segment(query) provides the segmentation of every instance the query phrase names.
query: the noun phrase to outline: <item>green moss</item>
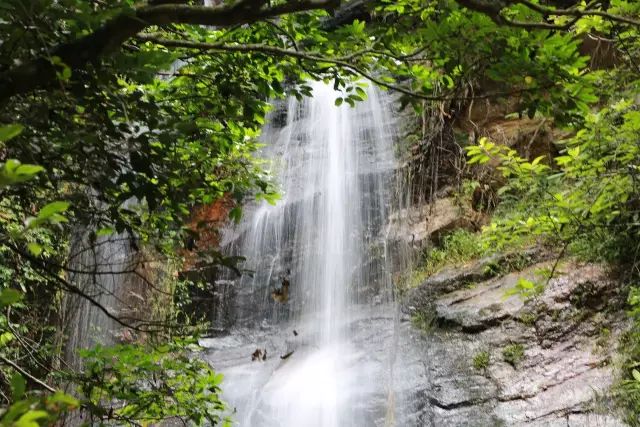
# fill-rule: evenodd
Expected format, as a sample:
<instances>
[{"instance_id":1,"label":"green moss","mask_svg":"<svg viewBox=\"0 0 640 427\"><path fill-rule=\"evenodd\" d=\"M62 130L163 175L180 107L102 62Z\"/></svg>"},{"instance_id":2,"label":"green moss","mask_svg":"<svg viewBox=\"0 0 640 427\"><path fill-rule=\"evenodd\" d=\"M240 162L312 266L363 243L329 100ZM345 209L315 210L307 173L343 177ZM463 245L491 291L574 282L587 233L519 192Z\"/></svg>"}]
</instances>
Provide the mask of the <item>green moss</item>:
<instances>
[{"instance_id":1,"label":"green moss","mask_svg":"<svg viewBox=\"0 0 640 427\"><path fill-rule=\"evenodd\" d=\"M514 367L516 367L520 361L524 358L524 346L521 344L511 344L504 348L502 352L503 358L504 361L510 364Z\"/></svg>"},{"instance_id":2,"label":"green moss","mask_svg":"<svg viewBox=\"0 0 640 427\"><path fill-rule=\"evenodd\" d=\"M457 230L444 237L442 247L431 250L426 256L426 265L427 271L434 272L448 264L459 264L479 257L487 253L487 252L482 242L482 238L481 234L470 232L466 230Z\"/></svg>"},{"instance_id":3,"label":"green moss","mask_svg":"<svg viewBox=\"0 0 640 427\"><path fill-rule=\"evenodd\" d=\"M519 317L519 320L525 325L529 326L533 326L538 317L538 316L535 312L531 311L526 311L522 313L521 313Z\"/></svg>"},{"instance_id":4,"label":"green moss","mask_svg":"<svg viewBox=\"0 0 640 427\"><path fill-rule=\"evenodd\" d=\"M427 332L433 329L434 324L435 320L435 313L431 312L421 311L413 314L411 318L411 321L414 326L424 332Z\"/></svg>"},{"instance_id":5,"label":"green moss","mask_svg":"<svg viewBox=\"0 0 640 427\"><path fill-rule=\"evenodd\" d=\"M490 355L488 351L480 351L474 355L473 360L472 360L474 368L477 370L484 370L489 366L490 360Z\"/></svg>"},{"instance_id":6,"label":"green moss","mask_svg":"<svg viewBox=\"0 0 640 427\"><path fill-rule=\"evenodd\" d=\"M611 329L604 327L600 329L600 330L597 338L595 342L595 347L596 345L595 352L605 352L609 349L611 336Z\"/></svg>"}]
</instances>

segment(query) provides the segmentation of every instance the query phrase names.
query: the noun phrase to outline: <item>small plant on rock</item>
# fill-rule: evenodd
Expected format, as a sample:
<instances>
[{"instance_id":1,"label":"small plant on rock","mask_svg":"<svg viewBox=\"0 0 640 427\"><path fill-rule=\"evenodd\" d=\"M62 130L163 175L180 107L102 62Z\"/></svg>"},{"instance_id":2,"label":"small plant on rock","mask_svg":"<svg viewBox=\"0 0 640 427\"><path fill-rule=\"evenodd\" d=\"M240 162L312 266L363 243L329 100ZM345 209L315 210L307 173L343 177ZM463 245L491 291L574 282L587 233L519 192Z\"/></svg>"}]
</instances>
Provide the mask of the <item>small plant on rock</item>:
<instances>
[{"instance_id":1,"label":"small plant on rock","mask_svg":"<svg viewBox=\"0 0 640 427\"><path fill-rule=\"evenodd\" d=\"M524 278L520 278L515 286L505 292L505 295L507 298L513 295L518 295L525 301L532 299L537 297L543 293L545 288L544 283L533 282Z\"/></svg>"},{"instance_id":2,"label":"small plant on rock","mask_svg":"<svg viewBox=\"0 0 640 427\"><path fill-rule=\"evenodd\" d=\"M458 229L447 235L443 239L441 247L432 250L425 254L425 259L426 263L425 268L428 274L432 274L436 272L446 265L465 263L486 254L486 250L483 245L481 234L468 231L462 229Z\"/></svg>"},{"instance_id":3,"label":"small plant on rock","mask_svg":"<svg viewBox=\"0 0 640 427\"><path fill-rule=\"evenodd\" d=\"M427 332L432 329L435 321L435 313L423 311L419 311L412 315L411 320L414 326L424 332Z\"/></svg>"},{"instance_id":4,"label":"small plant on rock","mask_svg":"<svg viewBox=\"0 0 640 427\"><path fill-rule=\"evenodd\" d=\"M488 351L481 351L474 355L473 360L473 365L475 369L480 370L485 370L489 365L490 359L490 355Z\"/></svg>"},{"instance_id":5,"label":"small plant on rock","mask_svg":"<svg viewBox=\"0 0 640 427\"><path fill-rule=\"evenodd\" d=\"M526 311L522 313L521 313L519 317L519 320L525 325L529 326L533 326L537 320L538 316L535 312L531 311Z\"/></svg>"},{"instance_id":6,"label":"small plant on rock","mask_svg":"<svg viewBox=\"0 0 640 427\"><path fill-rule=\"evenodd\" d=\"M524 346L521 344L511 344L504 348L502 353L504 361L510 364L515 368L518 363L524 358Z\"/></svg>"}]
</instances>

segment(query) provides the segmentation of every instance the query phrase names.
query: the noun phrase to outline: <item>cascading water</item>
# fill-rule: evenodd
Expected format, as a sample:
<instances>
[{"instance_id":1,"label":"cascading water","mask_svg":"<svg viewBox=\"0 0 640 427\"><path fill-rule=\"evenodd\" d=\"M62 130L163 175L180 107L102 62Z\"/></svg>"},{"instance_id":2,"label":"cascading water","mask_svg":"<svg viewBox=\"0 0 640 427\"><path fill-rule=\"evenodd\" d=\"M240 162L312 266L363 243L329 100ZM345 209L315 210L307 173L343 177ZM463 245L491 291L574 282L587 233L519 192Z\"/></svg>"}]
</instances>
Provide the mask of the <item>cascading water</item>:
<instances>
[{"instance_id":1,"label":"cascading water","mask_svg":"<svg viewBox=\"0 0 640 427\"><path fill-rule=\"evenodd\" d=\"M389 259L385 232L391 200L390 189L395 165L392 146L394 137L389 98L373 88L367 89L367 99L354 107L334 105L335 98L341 95L322 83L314 83L313 97L300 101L292 99L277 108L264 132L265 156L272 161L273 173L278 179L283 197L274 207L265 203L246 208L244 222L226 233L224 242L228 253L246 256L245 268L253 271L253 275L245 275L231 286L235 301L234 325L229 336L208 340L214 366L226 374L225 397L237 411L235 418L243 426L371 426L388 424L394 409L386 403L393 400L390 365L393 360L393 350L389 344L393 329ZM271 293L289 281L288 302L274 302Z\"/></svg>"},{"instance_id":2,"label":"cascading water","mask_svg":"<svg viewBox=\"0 0 640 427\"><path fill-rule=\"evenodd\" d=\"M126 237L121 235L100 237L96 241L90 242L86 233L78 232L72 241L72 249L70 267L72 271L68 280L81 291L114 315L119 315L122 304L119 295L126 282L131 280L131 275L123 272L129 271L135 264L136 260ZM89 348L99 344L106 345L114 343L117 332L122 326L106 316L104 312L85 298L71 294L65 300L65 310L66 324L71 325L67 334L65 360L77 369L83 365L78 356L78 350Z\"/></svg>"}]
</instances>

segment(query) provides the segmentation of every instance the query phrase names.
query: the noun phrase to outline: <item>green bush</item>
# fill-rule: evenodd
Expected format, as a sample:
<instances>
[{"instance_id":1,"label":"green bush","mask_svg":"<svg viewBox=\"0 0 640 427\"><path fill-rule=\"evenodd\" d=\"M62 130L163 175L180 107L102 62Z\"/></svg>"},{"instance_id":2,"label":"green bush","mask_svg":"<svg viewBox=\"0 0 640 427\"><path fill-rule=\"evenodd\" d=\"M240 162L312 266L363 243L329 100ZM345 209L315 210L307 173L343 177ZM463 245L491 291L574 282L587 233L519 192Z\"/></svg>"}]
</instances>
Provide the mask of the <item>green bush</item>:
<instances>
[{"instance_id":1,"label":"green bush","mask_svg":"<svg viewBox=\"0 0 640 427\"><path fill-rule=\"evenodd\" d=\"M175 341L159 346L151 346L139 344L118 345L107 347L97 346L92 349L81 351L85 367L82 373L76 374L75 382L79 385L79 391L91 408L92 425L113 422L117 424L159 423L167 419L175 419L186 425L216 425L231 426L230 421L225 417L226 405L220 398L223 375L214 371L207 362L196 355L200 349L194 341Z\"/></svg>"}]
</instances>

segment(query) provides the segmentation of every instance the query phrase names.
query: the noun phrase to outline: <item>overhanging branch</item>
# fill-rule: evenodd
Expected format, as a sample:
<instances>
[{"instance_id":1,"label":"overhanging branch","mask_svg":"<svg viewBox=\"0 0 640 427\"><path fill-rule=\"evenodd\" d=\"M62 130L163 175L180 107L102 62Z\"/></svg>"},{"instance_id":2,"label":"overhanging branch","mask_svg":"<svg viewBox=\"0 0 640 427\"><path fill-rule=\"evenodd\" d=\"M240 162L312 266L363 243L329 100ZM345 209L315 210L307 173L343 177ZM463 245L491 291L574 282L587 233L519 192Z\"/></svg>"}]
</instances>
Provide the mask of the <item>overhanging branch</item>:
<instances>
[{"instance_id":1,"label":"overhanging branch","mask_svg":"<svg viewBox=\"0 0 640 427\"><path fill-rule=\"evenodd\" d=\"M554 85L544 87L540 86L504 92L495 92L467 97L453 96L435 96L413 91L409 88L389 83L375 76L370 72L353 63L349 62L350 59L368 54L380 55L380 51L360 51L355 54L335 58L320 56L316 53L306 52L298 50L292 50L264 44L236 44L196 42L188 40L178 40L168 39L146 34L140 34L136 37L142 41L147 41L168 47L194 49L211 52L227 52L262 53L282 57L290 57L320 63L329 64L346 69L384 88L416 98L429 101L443 101L489 99L503 98L527 92L532 92L550 88Z\"/></svg>"},{"instance_id":2,"label":"overhanging branch","mask_svg":"<svg viewBox=\"0 0 640 427\"><path fill-rule=\"evenodd\" d=\"M545 7L527 0L517 0L517 3L522 4L546 17L553 16L569 16L577 18L580 18L588 16L599 16L604 18L609 21L636 26L640 26L640 20L638 20L622 16L609 13L601 10L591 9L589 4L583 9L576 8L562 9L556 9ZM598 3L595 0L592 4Z\"/></svg>"},{"instance_id":3,"label":"overhanging branch","mask_svg":"<svg viewBox=\"0 0 640 427\"><path fill-rule=\"evenodd\" d=\"M540 5L527 0L456 0L457 3L466 8L486 15L499 25L509 26L526 29L557 30L565 31L570 28L579 20L584 17L593 16L599 16L604 18L609 21L627 25L640 26L640 20L633 19L628 17L613 14L594 8L598 4L598 0L594 0L590 2L583 8L575 7L563 9L556 9ZM561 24L555 24L551 22L541 21L534 22L513 20L505 16L503 12L509 6L520 4L525 6L532 11L539 13L543 18L547 19L553 17L565 16L572 18L568 22Z\"/></svg>"},{"instance_id":4,"label":"overhanging branch","mask_svg":"<svg viewBox=\"0 0 640 427\"><path fill-rule=\"evenodd\" d=\"M253 23L258 21L283 15L313 10L330 9L339 6L341 0L292 0L269 7L264 7L265 1L257 5L255 0L239 0L234 3L211 7L180 4L159 4L142 6L122 13L108 21L92 33L79 39L61 44L51 50L48 57L42 57L17 66L0 75L0 105L13 96L30 92L36 89L52 87L57 81L56 68L52 61L52 57L57 57L73 71L81 70L91 63L117 50L129 39L148 27L172 24L189 24L222 27Z\"/></svg>"},{"instance_id":5,"label":"overhanging branch","mask_svg":"<svg viewBox=\"0 0 640 427\"><path fill-rule=\"evenodd\" d=\"M374 76L374 75L355 64L348 62L348 60L356 55L351 55L340 58L334 58L319 56L318 54L288 49L262 44L234 44L197 42L186 40L176 40L161 38L149 35L139 34L137 38L143 41L148 41L168 47L195 49L205 51L256 53L262 53L284 57L290 57L309 61L334 65L351 71L365 78L382 87L402 93L414 97L426 100L435 101L439 101L446 98L422 94L403 87L388 83ZM363 56L366 51L360 51L357 56ZM378 54L380 52L370 52Z\"/></svg>"}]
</instances>

